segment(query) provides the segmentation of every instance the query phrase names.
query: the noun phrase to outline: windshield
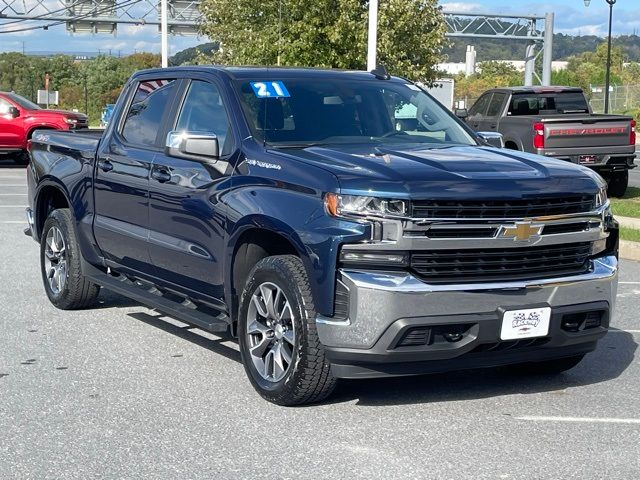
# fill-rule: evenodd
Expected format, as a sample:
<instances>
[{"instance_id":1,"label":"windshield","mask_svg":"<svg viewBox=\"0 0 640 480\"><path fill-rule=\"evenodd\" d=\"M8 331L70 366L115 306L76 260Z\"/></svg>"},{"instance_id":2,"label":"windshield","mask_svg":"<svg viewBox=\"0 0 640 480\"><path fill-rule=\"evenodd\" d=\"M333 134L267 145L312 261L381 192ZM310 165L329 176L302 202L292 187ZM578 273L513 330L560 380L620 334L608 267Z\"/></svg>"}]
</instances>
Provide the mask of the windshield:
<instances>
[{"instance_id":1,"label":"windshield","mask_svg":"<svg viewBox=\"0 0 640 480\"><path fill-rule=\"evenodd\" d=\"M342 79L300 79L239 81L235 84L240 93L241 103L254 137L273 146L292 147L320 144L399 142L406 143L423 143L437 145L454 144L477 145L475 141L444 108L415 85L389 81Z\"/></svg>"},{"instance_id":2,"label":"windshield","mask_svg":"<svg viewBox=\"0 0 640 480\"><path fill-rule=\"evenodd\" d=\"M12 101L17 104L21 107L28 110L38 110L42 108L34 103L14 93L9 93L5 95Z\"/></svg>"}]
</instances>

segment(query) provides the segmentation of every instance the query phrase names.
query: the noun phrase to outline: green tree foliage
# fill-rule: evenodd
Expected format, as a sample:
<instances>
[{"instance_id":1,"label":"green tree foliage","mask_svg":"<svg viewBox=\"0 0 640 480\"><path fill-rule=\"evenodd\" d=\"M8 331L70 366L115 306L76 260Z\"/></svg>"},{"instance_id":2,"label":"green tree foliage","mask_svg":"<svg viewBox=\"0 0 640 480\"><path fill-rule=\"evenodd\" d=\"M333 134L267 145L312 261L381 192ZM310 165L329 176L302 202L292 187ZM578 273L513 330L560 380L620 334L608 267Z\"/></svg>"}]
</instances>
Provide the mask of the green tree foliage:
<instances>
[{"instance_id":1,"label":"green tree foliage","mask_svg":"<svg viewBox=\"0 0 640 480\"><path fill-rule=\"evenodd\" d=\"M368 2L363 0L317 0L313 2L302 0L267 0L257 3L250 0L204 0L200 7L205 17L201 32L220 42L220 50L211 52L210 61L224 64L305 66L356 69L364 69L366 65ZM379 7L378 59L390 72L417 80L430 81L437 76L435 65L441 61L441 50L446 45L444 21L436 0L384 0Z\"/></svg>"},{"instance_id":2,"label":"green tree foliage","mask_svg":"<svg viewBox=\"0 0 640 480\"><path fill-rule=\"evenodd\" d=\"M45 74L49 72L50 82L50 90L59 90L60 108L75 109L88 112L91 124L97 124L105 104L115 102L125 82L134 71L160 66L160 55L148 53L139 53L120 58L103 56L87 61L75 61L71 56L59 55L47 58L28 56L14 52L0 54L0 91L13 91L33 101L37 100L37 90L44 88Z\"/></svg>"},{"instance_id":3,"label":"green tree foliage","mask_svg":"<svg viewBox=\"0 0 640 480\"><path fill-rule=\"evenodd\" d=\"M517 71L517 69L508 63L493 61L479 63L478 68L479 72L468 77L463 74L456 76L455 81L455 96L457 100L466 100L469 106L485 91L491 88L522 85L523 81L523 73Z\"/></svg>"}]
</instances>

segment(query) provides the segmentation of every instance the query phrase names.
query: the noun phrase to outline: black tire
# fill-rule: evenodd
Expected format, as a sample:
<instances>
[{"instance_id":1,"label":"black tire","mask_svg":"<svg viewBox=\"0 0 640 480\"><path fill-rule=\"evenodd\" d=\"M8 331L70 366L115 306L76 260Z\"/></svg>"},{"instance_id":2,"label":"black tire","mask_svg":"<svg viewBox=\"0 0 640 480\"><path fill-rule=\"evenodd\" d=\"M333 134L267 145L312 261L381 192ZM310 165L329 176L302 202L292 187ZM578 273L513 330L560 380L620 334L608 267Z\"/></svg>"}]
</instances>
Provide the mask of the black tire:
<instances>
[{"instance_id":1,"label":"black tire","mask_svg":"<svg viewBox=\"0 0 640 480\"><path fill-rule=\"evenodd\" d=\"M29 154L26 152L20 152L14 156L14 162L18 165L22 166L26 166L29 164L30 160Z\"/></svg>"},{"instance_id":2,"label":"black tire","mask_svg":"<svg viewBox=\"0 0 640 480\"><path fill-rule=\"evenodd\" d=\"M629 177L628 170L623 170L625 171L612 172L608 178L608 187L607 192L610 197L623 197L627 189Z\"/></svg>"},{"instance_id":3,"label":"black tire","mask_svg":"<svg viewBox=\"0 0 640 480\"><path fill-rule=\"evenodd\" d=\"M280 405L289 406L322 401L332 393L336 383L318 337L315 321L316 314L308 278L300 258L290 255L268 257L260 261L250 272L240 300L238 320L238 336L241 355L247 376L258 393L268 401ZM247 319L254 292L265 283L273 284L282 290L291 307L295 344L289 366L283 378L278 381L266 379L258 371L252 360L247 333Z\"/></svg>"},{"instance_id":4,"label":"black tire","mask_svg":"<svg viewBox=\"0 0 640 480\"><path fill-rule=\"evenodd\" d=\"M52 304L61 310L68 310L89 308L96 303L100 288L99 286L91 282L82 274L81 265L81 253L77 242L73 218L69 209L59 209L51 212L44 225L40 242L40 258L42 278L47 295ZM52 229L56 229L61 233L64 244L64 256L66 277L62 286L58 291L50 284L49 275L51 268L47 268L47 240Z\"/></svg>"},{"instance_id":5,"label":"black tire","mask_svg":"<svg viewBox=\"0 0 640 480\"><path fill-rule=\"evenodd\" d=\"M556 375L571 369L578 365L584 358L585 354L539 362L535 362L512 365L509 369L520 374L539 375Z\"/></svg>"}]
</instances>

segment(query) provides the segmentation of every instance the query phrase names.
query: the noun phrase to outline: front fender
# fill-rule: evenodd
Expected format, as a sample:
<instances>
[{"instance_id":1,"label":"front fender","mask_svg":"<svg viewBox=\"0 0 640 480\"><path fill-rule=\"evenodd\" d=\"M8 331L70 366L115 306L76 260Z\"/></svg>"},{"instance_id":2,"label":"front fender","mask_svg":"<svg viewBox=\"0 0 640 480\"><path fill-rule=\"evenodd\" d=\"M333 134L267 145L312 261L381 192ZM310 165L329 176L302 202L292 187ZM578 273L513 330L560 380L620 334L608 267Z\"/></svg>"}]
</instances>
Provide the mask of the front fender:
<instances>
[{"instance_id":1,"label":"front fender","mask_svg":"<svg viewBox=\"0 0 640 480\"><path fill-rule=\"evenodd\" d=\"M321 195L289 190L284 188L253 187L234 190L227 199L229 207L229 235L228 239L226 265L231 267L239 238L245 232L250 229L268 230L285 238L294 248L305 266L309 279L317 312L329 316L333 315L334 292L338 251L341 244L347 242L353 242L370 237L370 228L368 224L347 221L333 218L326 214ZM232 268L228 268L225 278L225 290L229 295L232 291Z\"/></svg>"}]
</instances>

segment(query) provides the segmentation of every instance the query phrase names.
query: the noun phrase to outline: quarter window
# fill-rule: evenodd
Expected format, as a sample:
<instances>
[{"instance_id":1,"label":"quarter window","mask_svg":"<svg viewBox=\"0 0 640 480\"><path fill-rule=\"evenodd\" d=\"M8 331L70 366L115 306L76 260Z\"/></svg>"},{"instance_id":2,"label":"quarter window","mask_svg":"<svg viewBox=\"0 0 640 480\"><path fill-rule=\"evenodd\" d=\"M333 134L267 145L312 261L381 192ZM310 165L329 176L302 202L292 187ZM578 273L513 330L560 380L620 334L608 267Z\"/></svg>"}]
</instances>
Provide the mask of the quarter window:
<instances>
[{"instance_id":1,"label":"quarter window","mask_svg":"<svg viewBox=\"0 0 640 480\"><path fill-rule=\"evenodd\" d=\"M174 80L159 79L143 81L138 84L133 100L126 115L121 134L128 143L143 146L155 146L157 137L166 108L175 84Z\"/></svg>"}]
</instances>

